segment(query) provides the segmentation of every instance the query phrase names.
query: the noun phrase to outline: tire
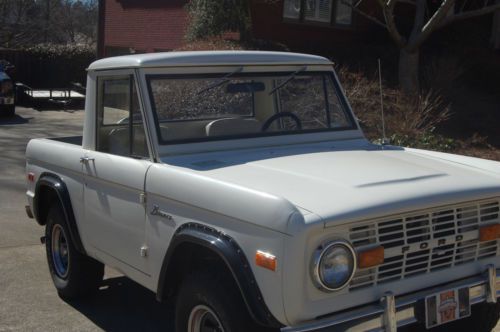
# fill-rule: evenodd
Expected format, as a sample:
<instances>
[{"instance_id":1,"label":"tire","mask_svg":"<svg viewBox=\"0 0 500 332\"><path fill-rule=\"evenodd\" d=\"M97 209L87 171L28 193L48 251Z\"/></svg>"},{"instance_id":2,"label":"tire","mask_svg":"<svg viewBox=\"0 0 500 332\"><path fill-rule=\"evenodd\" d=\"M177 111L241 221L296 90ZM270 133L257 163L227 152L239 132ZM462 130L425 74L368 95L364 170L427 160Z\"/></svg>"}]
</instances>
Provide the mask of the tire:
<instances>
[{"instance_id":1,"label":"tire","mask_svg":"<svg viewBox=\"0 0 500 332\"><path fill-rule=\"evenodd\" d=\"M89 257L78 252L71 240L68 226L63 212L59 204L53 204L48 212L45 235L45 242L48 265L50 274L59 296L65 300L73 300L91 294L97 290L104 276L104 265Z\"/></svg>"},{"instance_id":2,"label":"tire","mask_svg":"<svg viewBox=\"0 0 500 332\"><path fill-rule=\"evenodd\" d=\"M179 290L175 308L175 332L199 332L204 330L199 325L210 327L205 330L221 332L241 332L276 331L258 325L251 319L243 300L233 280L224 276L210 272L199 272L192 274L185 278ZM218 324L219 329L213 327Z\"/></svg>"}]
</instances>

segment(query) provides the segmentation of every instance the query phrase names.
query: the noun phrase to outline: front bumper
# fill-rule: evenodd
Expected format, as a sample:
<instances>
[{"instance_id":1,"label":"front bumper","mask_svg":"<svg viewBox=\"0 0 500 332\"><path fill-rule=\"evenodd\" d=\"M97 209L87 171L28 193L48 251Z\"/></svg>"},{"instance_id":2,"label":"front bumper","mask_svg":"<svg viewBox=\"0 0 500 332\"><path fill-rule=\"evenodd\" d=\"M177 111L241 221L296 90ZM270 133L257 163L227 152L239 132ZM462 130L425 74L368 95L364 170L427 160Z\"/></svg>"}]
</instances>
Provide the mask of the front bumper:
<instances>
[{"instance_id":1,"label":"front bumper","mask_svg":"<svg viewBox=\"0 0 500 332\"><path fill-rule=\"evenodd\" d=\"M395 332L397 328L417 322L420 316L421 302L426 296L450 289L468 287L469 289L469 296L471 305L477 304L483 302L495 303L500 295L500 279L497 275L499 271L493 265L485 267L484 275L476 276L439 286L395 298L394 294L388 293L380 299L380 303L372 304L347 311L324 318L291 327L285 327L281 329L282 332L331 331L331 330L348 331L382 331ZM499 287L497 292L497 283Z\"/></svg>"}]
</instances>

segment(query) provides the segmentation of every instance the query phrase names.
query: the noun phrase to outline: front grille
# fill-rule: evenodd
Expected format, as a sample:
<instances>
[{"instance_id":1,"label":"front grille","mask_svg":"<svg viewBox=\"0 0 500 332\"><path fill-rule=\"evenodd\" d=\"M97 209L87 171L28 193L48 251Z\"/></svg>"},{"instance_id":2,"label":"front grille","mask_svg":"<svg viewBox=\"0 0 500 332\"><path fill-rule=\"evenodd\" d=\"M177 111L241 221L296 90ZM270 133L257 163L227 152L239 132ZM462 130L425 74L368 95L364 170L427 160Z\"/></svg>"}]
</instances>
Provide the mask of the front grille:
<instances>
[{"instance_id":1,"label":"front grille","mask_svg":"<svg viewBox=\"0 0 500 332\"><path fill-rule=\"evenodd\" d=\"M384 263L376 267L358 270L348 286L352 290L367 287L434 271L497 255L499 248L497 240L479 243L478 238L478 230L481 226L500 222L500 200L492 200L468 203L425 210L372 221L355 224L349 228L349 237L351 242L358 251L381 245L385 250Z\"/></svg>"}]
</instances>

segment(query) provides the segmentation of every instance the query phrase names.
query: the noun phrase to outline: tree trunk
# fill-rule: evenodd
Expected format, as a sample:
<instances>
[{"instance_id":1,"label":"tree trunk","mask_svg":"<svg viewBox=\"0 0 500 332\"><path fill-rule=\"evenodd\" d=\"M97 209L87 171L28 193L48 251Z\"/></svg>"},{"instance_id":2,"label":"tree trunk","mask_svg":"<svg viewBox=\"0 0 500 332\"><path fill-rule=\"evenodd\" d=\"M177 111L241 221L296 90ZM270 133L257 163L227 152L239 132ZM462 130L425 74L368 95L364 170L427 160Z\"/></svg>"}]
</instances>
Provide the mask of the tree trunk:
<instances>
[{"instance_id":1,"label":"tree trunk","mask_svg":"<svg viewBox=\"0 0 500 332\"><path fill-rule=\"evenodd\" d=\"M240 40L244 42L249 42L253 40L252 21L250 2L251 1L246 1L242 3L242 4L240 16L240 25L239 30L240 36Z\"/></svg>"},{"instance_id":2,"label":"tree trunk","mask_svg":"<svg viewBox=\"0 0 500 332\"><path fill-rule=\"evenodd\" d=\"M406 51L405 49L400 50L399 65L399 82L400 86L405 93L409 95L415 95L419 93L420 86L419 85L419 49L411 53Z\"/></svg>"},{"instance_id":3,"label":"tree trunk","mask_svg":"<svg viewBox=\"0 0 500 332\"><path fill-rule=\"evenodd\" d=\"M494 13L493 18L492 32L491 39L491 44L494 49L500 49L500 10L498 10ZM500 0L496 0L496 4L500 4Z\"/></svg>"}]
</instances>

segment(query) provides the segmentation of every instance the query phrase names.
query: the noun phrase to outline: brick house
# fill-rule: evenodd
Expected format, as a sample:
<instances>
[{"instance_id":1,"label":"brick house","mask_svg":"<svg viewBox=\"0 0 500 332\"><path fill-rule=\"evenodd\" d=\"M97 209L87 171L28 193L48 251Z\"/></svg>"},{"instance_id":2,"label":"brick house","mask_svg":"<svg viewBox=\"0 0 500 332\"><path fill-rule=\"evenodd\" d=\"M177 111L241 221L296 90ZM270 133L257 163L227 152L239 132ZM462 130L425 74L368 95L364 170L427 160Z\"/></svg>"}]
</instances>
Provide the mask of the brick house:
<instances>
[{"instance_id":1,"label":"brick house","mask_svg":"<svg viewBox=\"0 0 500 332\"><path fill-rule=\"evenodd\" d=\"M186 0L99 0L99 28L98 49L99 57L118 55L122 54L166 51L174 49L182 44L188 20L187 12L184 8Z\"/></svg>"},{"instance_id":2,"label":"brick house","mask_svg":"<svg viewBox=\"0 0 500 332\"><path fill-rule=\"evenodd\" d=\"M317 51L323 49L349 50L363 52L359 47L366 43L383 40L387 42L387 33L377 25L356 14L343 2L356 0L251 0L251 10L253 35L257 38L281 42L289 46L292 50ZM189 0L99 0L99 26L98 51L99 57L103 57L123 54L168 51L178 48L185 42L184 38L189 18L185 6ZM496 13L490 43L494 48L500 48L500 14ZM377 15L379 9L375 1L364 1L365 7L360 8L365 12ZM479 18L465 26L464 31L476 29L481 24L488 24L491 20ZM413 17L412 10L403 6L398 14L399 17Z\"/></svg>"},{"instance_id":3,"label":"brick house","mask_svg":"<svg viewBox=\"0 0 500 332\"><path fill-rule=\"evenodd\" d=\"M312 44L318 45L332 43L340 44L370 38L370 31L377 30L376 26L359 16L354 16L350 7L345 5L341 0L275 0L271 2L264 0L252 0L251 11L253 26L253 33L255 37L284 43L293 48L300 48ZM99 56L102 57L122 54L167 51L180 47L184 42L184 37L189 18L185 6L188 0L100 0L99 7Z\"/></svg>"}]
</instances>

